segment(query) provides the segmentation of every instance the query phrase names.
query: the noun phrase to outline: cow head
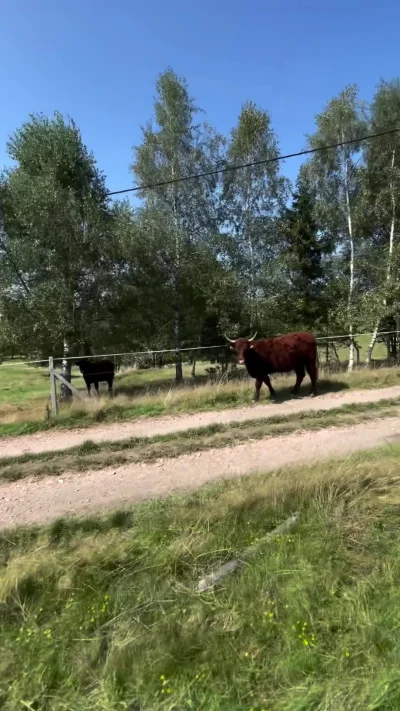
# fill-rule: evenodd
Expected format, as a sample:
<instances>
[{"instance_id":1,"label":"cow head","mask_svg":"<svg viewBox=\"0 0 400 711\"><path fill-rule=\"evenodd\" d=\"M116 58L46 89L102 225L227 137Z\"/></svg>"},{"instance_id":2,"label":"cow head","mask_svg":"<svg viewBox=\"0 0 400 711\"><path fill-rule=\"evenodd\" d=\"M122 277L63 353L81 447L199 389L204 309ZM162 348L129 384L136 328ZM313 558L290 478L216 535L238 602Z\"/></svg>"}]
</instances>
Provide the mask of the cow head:
<instances>
[{"instance_id":1,"label":"cow head","mask_svg":"<svg viewBox=\"0 0 400 711\"><path fill-rule=\"evenodd\" d=\"M229 338L225 336L226 340L229 342L231 351L235 352L238 364L244 364L245 360L245 355L247 351L251 346L250 345L255 338L257 334L256 332L252 338L239 338L235 340Z\"/></svg>"}]
</instances>

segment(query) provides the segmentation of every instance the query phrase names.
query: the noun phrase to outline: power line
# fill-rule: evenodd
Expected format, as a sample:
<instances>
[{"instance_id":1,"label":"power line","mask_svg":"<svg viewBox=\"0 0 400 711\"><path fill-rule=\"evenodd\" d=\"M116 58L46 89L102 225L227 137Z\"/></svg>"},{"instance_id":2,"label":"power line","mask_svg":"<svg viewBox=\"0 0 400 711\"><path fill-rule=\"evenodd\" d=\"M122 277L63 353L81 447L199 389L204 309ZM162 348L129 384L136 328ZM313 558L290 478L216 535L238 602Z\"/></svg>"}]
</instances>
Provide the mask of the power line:
<instances>
[{"instance_id":1,"label":"power line","mask_svg":"<svg viewBox=\"0 0 400 711\"><path fill-rule=\"evenodd\" d=\"M175 178L163 181L136 186L131 188L108 192L106 196L111 196L131 192L135 192L143 190L155 188L201 178L220 174L255 166L272 163L291 158L314 154L318 152L361 142L399 132L400 128L396 128L377 133L366 135L356 139L352 139L332 144L284 155L279 155L275 157L251 162L243 164L232 165L179 178Z\"/></svg>"}]
</instances>

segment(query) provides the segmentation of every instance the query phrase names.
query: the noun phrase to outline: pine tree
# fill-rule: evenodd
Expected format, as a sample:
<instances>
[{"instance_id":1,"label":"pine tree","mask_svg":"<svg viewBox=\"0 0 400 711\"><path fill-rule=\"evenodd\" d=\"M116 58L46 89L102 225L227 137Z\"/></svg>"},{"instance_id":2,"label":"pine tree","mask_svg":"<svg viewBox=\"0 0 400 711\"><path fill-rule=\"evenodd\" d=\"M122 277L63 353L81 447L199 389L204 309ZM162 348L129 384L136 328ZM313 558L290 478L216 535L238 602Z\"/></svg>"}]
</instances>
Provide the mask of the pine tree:
<instances>
[{"instance_id":1,"label":"pine tree","mask_svg":"<svg viewBox=\"0 0 400 711\"><path fill-rule=\"evenodd\" d=\"M315 331L324 315L323 291L323 255L327 248L322 237L318 235L318 230L315 218L315 195L301 173L298 178L291 208L287 208L286 215L285 245L283 254L289 276L290 290L294 312L293 316L297 326Z\"/></svg>"}]
</instances>

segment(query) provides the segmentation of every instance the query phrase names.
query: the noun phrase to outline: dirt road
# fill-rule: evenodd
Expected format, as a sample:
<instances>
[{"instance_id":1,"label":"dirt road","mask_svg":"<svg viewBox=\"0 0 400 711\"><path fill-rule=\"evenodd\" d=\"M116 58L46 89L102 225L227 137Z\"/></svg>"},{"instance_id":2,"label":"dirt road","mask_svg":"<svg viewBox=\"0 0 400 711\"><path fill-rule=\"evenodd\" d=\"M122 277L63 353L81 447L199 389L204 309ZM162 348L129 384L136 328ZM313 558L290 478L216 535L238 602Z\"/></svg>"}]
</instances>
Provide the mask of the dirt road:
<instances>
[{"instance_id":1,"label":"dirt road","mask_svg":"<svg viewBox=\"0 0 400 711\"><path fill-rule=\"evenodd\" d=\"M243 444L233 447L200 452L150 464L132 465L91 472L68 474L59 478L26 479L0 486L0 528L10 528L23 524L38 524L67 515L88 514L102 509L115 508L125 504L168 494L176 490L192 490L217 479L270 470L334 456L343 456L359 450L370 449L400 437L400 417L395 417L356 425L346 429L334 428L285 436Z\"/></svg>"},{"instance_id":2,"label":"dirt road","mask_svg":"<svg viewBox=\"0 0 400 711\"><path fill-rule=\"evenodd\" d=\"M52 430L24 436L0 438L0 457L16 456L25 453L36 453L62 450L77 446L88 440L96 442L113 441L133 437L148 437L182 431L187 429L204 427L214 423L240 422L283 415L320 410L329 410L353 403L373 403L383 399L394 399L400 397L400 386L370 390L350 390L338 393L330 393L314 398L292 399L280 404L269 403L234 409L218 410L179 416L136 420L132 422L115 423L87 428L68 430Z\"/></svg>"}]
</instances>

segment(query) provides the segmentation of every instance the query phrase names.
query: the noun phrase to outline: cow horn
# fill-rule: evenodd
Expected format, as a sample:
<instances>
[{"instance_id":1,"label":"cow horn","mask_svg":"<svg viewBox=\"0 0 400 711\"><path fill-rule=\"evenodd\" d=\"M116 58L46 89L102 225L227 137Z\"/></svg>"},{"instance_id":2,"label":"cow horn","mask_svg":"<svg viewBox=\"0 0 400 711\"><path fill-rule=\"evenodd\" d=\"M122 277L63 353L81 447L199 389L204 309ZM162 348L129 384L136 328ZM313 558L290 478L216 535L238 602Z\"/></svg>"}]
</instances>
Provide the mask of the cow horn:
<instances>
[{"instance_id":1,"label":"cow horn","mask_svg":"<svg viewBox=\"0 0 400 711\"><path fill-rule=\"evenodd\" d=\"M255 338L257 334L257 333L256 331L252 338L247 339L250 341L248 342L252 342Z\"/></svg>"},{"instance_id":2,"label":"cow horn","mask_svg":"<svg viewBox=\"0 0 400 711\"><path fill-rule=\"evenodd\" d=\"M231 343L232 344L234 344L236 341L226 336L226 334L223 334L227 341Z\"/></svg>"}]
</instances>

